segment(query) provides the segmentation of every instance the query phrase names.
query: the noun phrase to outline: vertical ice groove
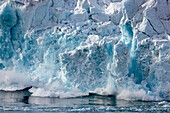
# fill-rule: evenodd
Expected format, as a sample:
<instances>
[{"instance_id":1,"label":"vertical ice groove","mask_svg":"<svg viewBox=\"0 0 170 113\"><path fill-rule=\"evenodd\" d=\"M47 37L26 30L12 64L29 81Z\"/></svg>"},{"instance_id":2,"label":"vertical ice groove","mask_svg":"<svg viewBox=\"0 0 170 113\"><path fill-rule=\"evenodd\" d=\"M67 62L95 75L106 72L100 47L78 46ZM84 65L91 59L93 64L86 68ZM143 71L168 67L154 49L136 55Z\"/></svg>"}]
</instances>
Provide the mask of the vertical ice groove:
<instances>
[{"instance_id":1,"label":"vertical ice groove","mask_svg":"<svg viewBox=\"0 0 170 113\"><path fill-rule=\"evenodd\" d=\"M125 44L128 49L129 53L129 56L128 56L130 60L129 65L128 63L129 67L128 65L129 71L128 76L136 76L135 69L136 71L136 64L135 53L137 45L136 40L134 36L133 30L134 32L134 30L132 26L133 22L132 24L131 20L129 20L126 12L128 11L125 9L123 9L123 15L124 15L121 21L120 25L122 33L122 40L124 44Z\"/></svg>"}]
</instances>

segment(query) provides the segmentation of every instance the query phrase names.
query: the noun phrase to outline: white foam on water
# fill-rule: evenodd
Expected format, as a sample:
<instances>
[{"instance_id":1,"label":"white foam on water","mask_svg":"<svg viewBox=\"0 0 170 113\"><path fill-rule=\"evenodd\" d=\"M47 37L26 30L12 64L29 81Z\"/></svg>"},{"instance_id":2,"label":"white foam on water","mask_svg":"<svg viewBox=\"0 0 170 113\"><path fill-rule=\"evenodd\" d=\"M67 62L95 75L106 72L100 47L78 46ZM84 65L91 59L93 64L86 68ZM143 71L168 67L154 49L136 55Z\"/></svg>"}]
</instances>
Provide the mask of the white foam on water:
<instances>
[{"instance_id":1,"label":"white foam on water","mask_svg":"<svg viewBox=\"0 0 170 113\"><path fill-rule=\"evenodd\" d=\"M0 89L3 90L13 91L26 88L27 87L29 87L33 85L33 82L32 82L30 77L22 73L20 73L13 71L6 71L0 70L0 82L1 86L0 84Z\"/></svg>"}]
</instances>

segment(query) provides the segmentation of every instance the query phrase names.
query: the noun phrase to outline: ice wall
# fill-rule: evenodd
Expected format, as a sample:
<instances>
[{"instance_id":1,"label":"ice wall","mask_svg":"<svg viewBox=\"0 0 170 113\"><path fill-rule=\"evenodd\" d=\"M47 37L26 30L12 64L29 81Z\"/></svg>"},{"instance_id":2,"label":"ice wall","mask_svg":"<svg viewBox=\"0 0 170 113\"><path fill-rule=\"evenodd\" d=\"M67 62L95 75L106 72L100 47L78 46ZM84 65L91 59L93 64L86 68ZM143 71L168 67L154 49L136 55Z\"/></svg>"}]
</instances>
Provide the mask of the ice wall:
<instances>
[{"instance_id":1,"label":"ice wall","mask_svg":"<svg viewBox=\"0 0 170 113\"><path fill-rule=\"evenodd\" d=\"M130 49L130 55L129 72L128 76L132 78L135 83L145 85L144 87L147 88L148 92L147 93L153 92L157 97L164 98L169 98L169 90L164 89L168 88L169 82L169 78L168 76L170 75L169 70L165 67L169 67L169 46L169 35L168 26L163 23L166 21L168 25L170 23L167 19L169 14L168 12L170 11L169 6L168 8L169 1L162 1L158 0L156 1L152 0L146 1L145 0L138 2L131 0L127 0L125 1L124 2L124 9L123 11L125 12L121 21L120 25L123 26L122 29L123 36L122 37L123 40L129 49L129 45L131 45L129 51ZM168 49L161 49L161 46L166 48ZM126 35L124 37L124 31ZM164 58L160 57L164 55ZM166 78L166 80L163 79Z\"/></svg>"},{"instance_id":2,"label":"ice wall","mask_svg":"<svg viewBox=\"0 0 170 113\"><path fill-rule=\"evenodd\" d=\"M8 1L0 1L0 70L0 88L4 90L9 90L31 86L34 86L31 90L34 96L53 96L66 97L83 95L91 91L102 94L117 94L118 98L129 99L156 100L170 100L170 90L169 85L170 78L169 64L170 66L169 47L170 33L169 28L170 24L169 15L170 15L169 0L98 0L10 0ZM123 94L128 91L127 95Z\"/></svg>"}]
</instances>

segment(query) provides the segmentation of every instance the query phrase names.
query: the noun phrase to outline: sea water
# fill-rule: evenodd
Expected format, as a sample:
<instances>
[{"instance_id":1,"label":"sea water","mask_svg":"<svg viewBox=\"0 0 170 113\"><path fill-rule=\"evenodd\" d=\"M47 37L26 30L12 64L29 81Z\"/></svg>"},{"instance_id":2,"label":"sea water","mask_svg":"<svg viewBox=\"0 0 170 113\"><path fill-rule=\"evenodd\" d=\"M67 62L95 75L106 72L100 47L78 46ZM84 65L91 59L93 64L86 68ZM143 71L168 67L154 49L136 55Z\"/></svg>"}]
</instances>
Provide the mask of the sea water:
<instances>
[{"instance_id":1,"label":"sea water","mask_svg":"<svg viewBox=\"0 0 170 113\"><path fill-rule=\"evenodd\" d=\"M159 102L150 102L142 101L124 100L116 99L116 96L104 96L96 94L91 94L87 96L71 98L62 98L42 97L34 97L29 95L31 94L27 91L17 91L13 92L7 91L0 91L0 113L55 113L53 112L62 113L77 113L81 112L88 113L104 113L119 112L123 113L124 112L130 112L128 113L135 112L140 112L144 113L151 112L161 112L159 113L166 112L170 112L170 103L166 102L167 101Z\"/></svg>"},{"instance_id":2,"label":"sea water","mask_svg":"<svg viewBox=\"0 0 170 113\"><path fill-rule=\"evenodd\" d=\"M66 98L86 95L90 92L96 93L102 95L112 95L116 94L118 99L152 101L157 101L170 100L170 69L170 41L169 20L166 18L169 17L169 8L170 1L157 0L156 4L154 0L142 0L134 2L134 0L98 0L98 2L90 0L0 0L0 90L4 90L13 91L23 89L27 87L33 87L30 91L33 96Z\"/></svg>"}]
</instances>

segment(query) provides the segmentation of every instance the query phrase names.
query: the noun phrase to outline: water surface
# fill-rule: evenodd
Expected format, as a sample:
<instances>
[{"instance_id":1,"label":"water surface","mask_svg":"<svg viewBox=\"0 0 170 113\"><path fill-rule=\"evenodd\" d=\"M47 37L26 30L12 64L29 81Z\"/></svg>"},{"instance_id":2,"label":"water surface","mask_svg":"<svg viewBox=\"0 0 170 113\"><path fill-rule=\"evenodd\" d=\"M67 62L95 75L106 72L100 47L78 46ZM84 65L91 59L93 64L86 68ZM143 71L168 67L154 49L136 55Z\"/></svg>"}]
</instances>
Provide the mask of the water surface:
<instances>
[{"instance_id":1,"label":"water surface","mask_svg":"<svg viewBox=\"0 0 170 113\"><path fill-rule=\"evenodd\" d=\"M152 102L134 101L120 100L115 98L117 97L113 96L104 96L92 94L88 96L72 98L62 98L42 97L34 97L29 95L31 94L27 91L16 91L14 92L0 91L0 113L51 113L58 112L56 113L80 112L95 113L93 112L101 113L122 112L120 113L127 112L140 112L144 113L151 112L170 112L170 107L168 102L162 102L164 103L156 102Z\"/></svg>"}]
</instances>

